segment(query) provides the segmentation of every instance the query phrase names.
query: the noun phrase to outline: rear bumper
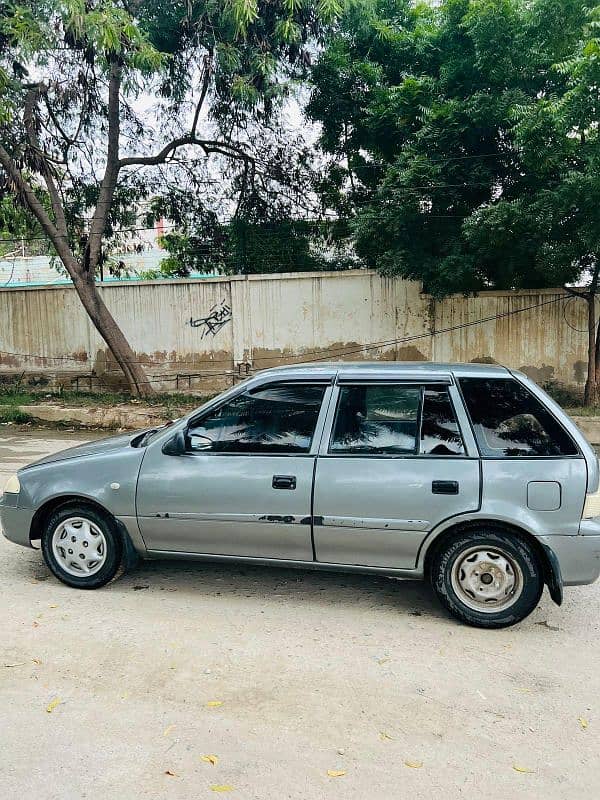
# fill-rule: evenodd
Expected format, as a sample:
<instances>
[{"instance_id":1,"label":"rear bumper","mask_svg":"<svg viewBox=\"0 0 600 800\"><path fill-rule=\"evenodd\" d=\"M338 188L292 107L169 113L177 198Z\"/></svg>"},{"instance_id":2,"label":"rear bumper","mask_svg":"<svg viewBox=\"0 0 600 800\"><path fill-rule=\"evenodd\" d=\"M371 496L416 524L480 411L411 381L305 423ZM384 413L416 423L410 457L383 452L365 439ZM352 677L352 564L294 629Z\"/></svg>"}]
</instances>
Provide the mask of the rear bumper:
<instances>
[{"instance_id":1,"label":"rear bumper","mask_svg":"<svg viewBox=\"0 0 600 800\"><path fill-rule=\"evenodd\" d=\"M27 547L31 547L30 534L32 521L34 514L34 510L14 507L6 505L0 501L0 525L4 536L12 542Z\"/></svg>"},{"instance_id":2,"label":"rear bumper","mask_svg":"<svg viewBox=\"0 0 600 800\"><path fill-rule=\"evenodd\" d=\"M597 580L600 575L600 522L593 520L584 520L581 524L581 531L579 535L571 536L552 535L539 537L541 542L553 551L557 558L560 568L563 584L567 586L590 584Z\"/></svg>"}]
</instances>

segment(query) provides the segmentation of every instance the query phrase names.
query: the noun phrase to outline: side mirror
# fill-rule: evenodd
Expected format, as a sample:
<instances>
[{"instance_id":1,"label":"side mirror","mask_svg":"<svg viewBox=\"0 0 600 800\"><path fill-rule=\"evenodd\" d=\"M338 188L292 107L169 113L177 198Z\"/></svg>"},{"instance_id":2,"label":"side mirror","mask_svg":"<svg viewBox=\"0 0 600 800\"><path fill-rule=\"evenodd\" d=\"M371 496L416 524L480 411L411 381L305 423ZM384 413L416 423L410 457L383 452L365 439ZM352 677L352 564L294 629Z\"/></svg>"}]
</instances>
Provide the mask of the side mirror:
<instances>
[{"instance_id":1,"label":"side mirror","mask_svg":"<svg viewBox=\"0 0 600 800\"><path fill-rule=\"evenodd\" d=\"M174 436L165 443L162 449L163 454L171 456L176 456L185 454L186 450L186 438L184 430L179 430Z\"/></svg>"}]
</instances>

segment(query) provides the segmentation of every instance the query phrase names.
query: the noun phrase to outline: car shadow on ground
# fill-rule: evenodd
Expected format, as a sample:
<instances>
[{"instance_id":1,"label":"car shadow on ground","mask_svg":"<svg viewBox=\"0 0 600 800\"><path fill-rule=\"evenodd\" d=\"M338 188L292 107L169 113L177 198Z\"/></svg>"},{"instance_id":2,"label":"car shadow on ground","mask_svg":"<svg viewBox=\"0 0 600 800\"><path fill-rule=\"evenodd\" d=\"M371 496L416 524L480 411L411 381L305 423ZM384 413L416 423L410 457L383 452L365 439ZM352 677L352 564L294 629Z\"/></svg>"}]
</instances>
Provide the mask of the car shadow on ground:
<instances>
[{"instance_id":1,"label":"car shadow on ground","mask_svg":"<svg viewBox=\"0 0 600 800\"><path fill-rule=\"evenodd\" d=\"M242 597L248 600L268 601L326 606L346 603L348 607L377 608L393 608L396 612L417 616L447 617L446 613L440 608L430 587L423 581L402 580L371 574L334 572L248 565L226 565L197 562L193 564L176 561L149 561L142 564L122 579L121 584L124 591L142 591L139 586L148 586L150 590L183 592L196 595L200 592L211 596Z\"/></svg>"},{"instance_id":2,"label":"car shadow on ground","mask_svg":"<svg viewBox=\"0 0 600 800\"><path fill-rule=\"evenodd\" d=\"M437 601L429 585L423 581L402 580L373 574L347 573L235 564L224 565L214 562L167 560L144 561L102 590L127 594L134 592L146 593L184 594L187 600L200 595L247 599L248 603L257 602L291 603L329 606L346 603L348 607L391 609L398 613L416 616L430 616L445 619L449 618ZM57 581L40 558L23 563L24 578L38 581Z\"/></svg>"}]
</instances>

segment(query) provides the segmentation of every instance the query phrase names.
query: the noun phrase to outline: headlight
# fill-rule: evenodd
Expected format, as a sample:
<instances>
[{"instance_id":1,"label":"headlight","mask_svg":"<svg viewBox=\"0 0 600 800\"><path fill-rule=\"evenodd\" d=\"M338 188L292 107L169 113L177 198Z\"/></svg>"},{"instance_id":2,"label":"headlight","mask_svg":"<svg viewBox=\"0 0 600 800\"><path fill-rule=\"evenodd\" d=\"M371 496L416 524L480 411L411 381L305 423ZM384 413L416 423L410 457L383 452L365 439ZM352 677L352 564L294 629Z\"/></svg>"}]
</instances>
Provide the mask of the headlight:
<instances>
[{"instance_id":1,"label":"headlight","mask_svg":"<svg viewBox=\"0 0 600 800\"><path fill-rule=\"evenodd\" d=\"M20 484L17 474L13 474L8 480L4 488L4 493L14 494L18 494L20 491Z\"/></svg>"},{"instance_id":2,"label":"headlight","mask_svg":"<svg viewBox=\"0 0 600 800\"><path fill-rule=\"evenodd\" d=\"M596 517L600 517L600 491L595 493L586 495L586 498L582 515L583 520Z\"/></svg>"}]
</instances>

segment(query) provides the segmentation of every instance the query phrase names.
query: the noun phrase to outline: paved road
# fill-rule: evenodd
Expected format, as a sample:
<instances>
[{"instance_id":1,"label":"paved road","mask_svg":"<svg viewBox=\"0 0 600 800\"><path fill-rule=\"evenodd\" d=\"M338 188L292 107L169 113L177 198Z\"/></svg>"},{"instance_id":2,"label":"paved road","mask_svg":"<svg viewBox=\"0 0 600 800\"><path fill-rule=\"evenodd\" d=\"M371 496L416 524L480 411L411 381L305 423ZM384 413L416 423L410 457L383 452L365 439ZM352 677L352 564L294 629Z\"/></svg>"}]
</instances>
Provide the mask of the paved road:
<instances>
[{"instance_id":1,"label":"paved road","mask_svg":"<svg viewBox=\"0 0 600 800\"><path fill-rule=\"evenodd\" d=\"M214 788L232 787L228 797L267 800L446 798L553 798L594 797L599 791L600 585L569 590L560 610L545 595L538 610L521 626L501 632L485 632L458 625L441 610L425 585L380 578L241 567L153 562L98 592L76 592L56 582L37 553L0 540L2 635L0 641L0 781L4 797L52 800L196 799L215 797ZM0 431L0 469L7 474L30 459L78 442L81 435L34 433L2 435ZM214 753L217 765L201 759ZM346 774L329 778L328 769Z\"/></svg>"}]
</instances>

